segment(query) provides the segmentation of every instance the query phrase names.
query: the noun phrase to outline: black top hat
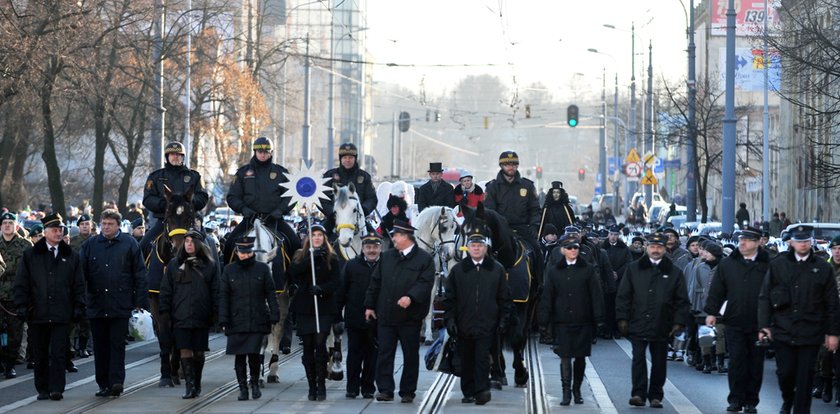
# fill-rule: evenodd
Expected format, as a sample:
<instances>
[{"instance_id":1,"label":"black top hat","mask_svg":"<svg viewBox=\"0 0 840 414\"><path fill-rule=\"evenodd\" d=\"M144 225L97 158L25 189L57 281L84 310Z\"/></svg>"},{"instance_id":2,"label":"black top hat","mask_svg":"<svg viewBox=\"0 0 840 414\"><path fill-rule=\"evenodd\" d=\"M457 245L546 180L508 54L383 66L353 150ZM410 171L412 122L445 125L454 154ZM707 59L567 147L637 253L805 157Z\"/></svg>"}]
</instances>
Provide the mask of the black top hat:
<instances>
[{"instance_id":1,"label":"black top hat","mask_svg":"<svg viewBox=\"0 0 840 414\"><path fill-rule=\"evenodd\" d=\"M374 244L379 245L383 244L381 239L377 234L372 232L373 233L369 233L362 238L362 243L363 245L370 244Z\"/></svg>"},{"instance_id":2,"label":"black top hat","mask_svg":"<svg viewBox=\"0 0 840 414\"><path fill-rule=\"evenodd\" d=\"M804 225L799 225L791 230L790 233L791 240L796 241L807 241L812 239L812 234L814 229L812 226Z\"/></svg>"},{"instance_id":3,"label":"black top hat","mask_svg":"<svg viewBox=\"0 0 840 414\"><path fill-rule=\"evenodd\" d=\"M442 166L442 162L434 162L429 164L429 168L427 172L432 173L443 172Z\"/></svg>"},{"instance_id":4,"label":"black top hat","mask_svg":"<svg viewBox=\"0 0 840 414\"><path fill-rule=\"evenodd\" d=\"M560 181L552 181L551 184L551 188L554 189L562 189L563 187L563 183Z\"/></svg>"},{"instance_id":5,"label":"black top hat","mask_svg":"<svg viewBox=\"0 0 840 414\"><path fill-rule=\"evenodd\" d=\"M390 232L391 234L396 233L400 233L413 235L416 229L407 222L403 220L399 219L395 219L392 230Z\"/></svg>"},{"instance_id":6,"label":"black top hat","mask_svg":"<svg viewBox=\"0 0 840 414\"><path fill-rule=\"evenodd\" d=\"M58 227L62 228L66 226L63 224L63 219L59 213L55 213L44 217L41 221L42 225L46 228L53 227Z\"/></svg>"},{"instance_id":7,"label":"black top hat","mask_svg":"<svg viewBox=\"0 0 840 414\"><path fill-rule=\"evenodd\" d=\"M756 240L760 239L762 235L762 231L754 227L749 227L749 226L741 230L735 232L735 234L738 238L742 238Z\"/></svg>"},{"instance_id":8,"label":"black top hat","mask_svg":"<svg viewBox=\"0 0 840 414\"><path fill-rule=\"evenodd\" d=\"M238 252L245 253L249 253L253 252L255 237L241 236L236 242L236 247Z\"/></svg>"}]
</instances>

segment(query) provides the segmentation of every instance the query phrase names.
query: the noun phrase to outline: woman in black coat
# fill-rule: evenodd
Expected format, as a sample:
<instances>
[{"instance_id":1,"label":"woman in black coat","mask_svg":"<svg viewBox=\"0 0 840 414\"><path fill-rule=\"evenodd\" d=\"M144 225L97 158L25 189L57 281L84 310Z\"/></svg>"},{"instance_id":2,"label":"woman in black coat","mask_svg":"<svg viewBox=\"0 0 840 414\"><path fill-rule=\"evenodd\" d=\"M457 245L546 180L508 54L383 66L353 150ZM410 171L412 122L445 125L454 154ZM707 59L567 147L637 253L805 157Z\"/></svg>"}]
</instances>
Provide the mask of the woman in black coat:
<instances>
[{"instance_id":1,"label":"woman in black coat","mask_svg":"<svg viewBox=\"0 0 840 414\"><path fill-rule=\"evenodd\" d=\"M160 301L159 314L171 316L175 346L179 350L186 387L186 391L182 398L186 399L199 397L201 390L201 381L205 358L205 351L209 350L208 342L209 328L213 323L214 315L218 312L219 270L208 247L204 243L204 235L191 229L185 236L184 242L174 258L168 264L160 286Z\"/></svg>"},{"instance_id":2,"label":"woman in black coat","mask_svg":"<svg viewBox=\"0 0 840 414\"><path fill-rule=\"evenodd\" d=\"M579 257L580 245L574 237L564 236L560 243L562 256L546 269L543 299L540 303L539 319L541 328L546 330L550 324L554 334L555 352L561 357L561 377L563 393L562 405L569 405L573 392L576 405L583 403L580 390L585 368L585 357L590 356L594 324L602 325L604 320L604 309L603 296L599 279L595 272L595 268ZM574 358L574 381L572 384L572 358Z\"/></svg>"},{"instance_id":3,"label":"woman in black coat","mask_svg":"<svg viewBox=\"0 0 840 414\"><path fill-rule=\"evenodd\" d=\"M289 269L290 281L298 286L297 292L292 299L290 309L295 314L297 325L297 332L303 343L303 351L302 362L304 366L309 386L308 399L312 401L323 401L326 397L325 383L328 357L326 343L329 331L338 314L335 293L339 285L340 266L336 255L327 240L325 228L319 224L313 224L311 228L311 237L305 240L302 248L295 253ZM313 283L310 244L315 265L315 283ZM314 306L317 299L317 314ZM318 326L316 328L316 314Z\"/></svg>"},{"instance_id":4,"label":"woman in black coat","mask_svg":"<svg viewBox=\"0 0 840 414\"><path fill-rule=\"evenodd\" d=\"M220 283L219 306L219 323L227 337L226 354L235 355L235 369L240 393L238 399L245 400L249 399L246 365L250 371L250 382L253 399L261 398L261 392L259 387L260 363L259 353L264 336L269 333L272 325L279 321L279 313L272 274L267 264L256 261L253 250L255 238L243 236L236 241L237 256L234 261L225 267Z\"/></svg>"}]
</instances>

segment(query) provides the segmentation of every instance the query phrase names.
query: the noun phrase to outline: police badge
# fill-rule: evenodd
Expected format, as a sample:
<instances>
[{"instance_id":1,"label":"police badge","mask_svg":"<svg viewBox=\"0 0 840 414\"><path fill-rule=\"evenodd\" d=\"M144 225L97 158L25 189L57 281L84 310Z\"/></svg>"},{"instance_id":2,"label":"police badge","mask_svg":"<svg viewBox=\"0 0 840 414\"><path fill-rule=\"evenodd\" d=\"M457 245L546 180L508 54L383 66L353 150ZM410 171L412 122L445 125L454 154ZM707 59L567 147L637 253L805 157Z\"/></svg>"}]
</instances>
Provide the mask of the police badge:
<instances>
[{"instance_id":1,"label":"police badge","mask_svg":"<svg viewBox=\"0 0 840 414\"><path fill-rule=\"evenodd\" d=\"M276 179L277 175L277 173L275 172L271 172L270 175L270 179L272 180Z\"/></svg>"},{"instance_id":2,"label":"police badge","mask_svg":"<svg viewBox=\"0 0 840 414\"><path fill-rule=\"evenodd\" d=\"M364 176L360 175L359 175L356 180L358 184L362 184L364 181Z\"/></svg>"},{"instance_id":3,"label":"police badge","mask_svg":"<svg viewBox=\"0 0 840 414\"><path fill-rule=\"evenodd\" d=\"M527 189L523 188L521 188L520 191L520 196L522 197L526 197L528 193Z\"/></svg>"},{"instance_id":4,"label":"police badge","mask_svg":"<svg viewBox=\"0 0 840 414\"><path fill-rule=\"evenodd\" d=\"M188 175L186 175L183 177L183 181L186 183L189 183L191 179L192 178Z\"/></svg>"}]
</instances>

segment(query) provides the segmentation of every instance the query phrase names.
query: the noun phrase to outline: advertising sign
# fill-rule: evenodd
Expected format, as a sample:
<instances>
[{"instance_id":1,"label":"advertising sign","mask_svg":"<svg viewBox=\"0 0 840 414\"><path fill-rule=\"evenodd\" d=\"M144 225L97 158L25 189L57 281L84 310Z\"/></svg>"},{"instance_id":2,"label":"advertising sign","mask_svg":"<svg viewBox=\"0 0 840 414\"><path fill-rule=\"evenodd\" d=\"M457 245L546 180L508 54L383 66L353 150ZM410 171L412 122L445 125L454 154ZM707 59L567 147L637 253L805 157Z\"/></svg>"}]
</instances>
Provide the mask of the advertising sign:
<instances>
[{"instance_id":1,"label":"advertising sign","mask_svg":"<svg viewBox=\"0 0 840 414\"><path fill-rule=\"evenodd\" d=\"M764 0L735 0L736 20L736 36L754 36L763 34L764 16ZM726 36L726 14L728 6L728 0L712 0L710 13L711 15L711 35L716 36ZM780 0L768 0L768 31L771 33L778 28L779 22L779 16L778 9L781 5Z\"/></svg>"},{"instance_id":2,"label":"advertising sign","mask_svg":"<svg viewBox=\"0 0 840 414\"><path fill-rule=\"evenodd\" d=\"M742 91L762 91L764 87L764 66L765 62L763 49L741 48L736 48L735 89ZM781 59L779 53L771 50L769 58L768 76L769 90L778 90L781 85ZM725 70L723 70L726 66L726 52L725 48L719 48L720 90L725 90Z\"/></svg>"}]
</instances>

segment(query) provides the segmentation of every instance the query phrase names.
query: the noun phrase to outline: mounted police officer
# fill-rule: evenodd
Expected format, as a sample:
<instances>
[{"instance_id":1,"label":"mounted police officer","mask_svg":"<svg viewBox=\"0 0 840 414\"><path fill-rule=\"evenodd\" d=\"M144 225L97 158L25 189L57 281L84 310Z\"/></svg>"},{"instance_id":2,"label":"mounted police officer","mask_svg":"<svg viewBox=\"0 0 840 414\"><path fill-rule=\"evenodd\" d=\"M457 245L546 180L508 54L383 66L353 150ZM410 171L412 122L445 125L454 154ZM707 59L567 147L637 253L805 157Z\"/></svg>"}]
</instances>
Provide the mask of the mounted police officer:
<instances>
[{"instance_id":1,"label":"mounted police officer","mask_svg":"<svg viewBox=\"0 0 840 414\"><path fill-rule=\"evenodd\" d=\"M2 330L7 336L6 344L1 348L0 361L4 368L5 379L16 378L16 373L14 367L15 362L19 355L23 330L23 323L15 316L13 299L13 286L18 265L18 261L22 258L24 251L33 245L29 239L19 235L18 230L17 218L14 214L7 212L0 215L0 219L2 223L0 239L0 253L6 264L5 270L0 277L0 327L6 327Z\"/></svg>"},{"instance_id":2,"label":"mounted police officer","mask_svg":"<svg viewBox=\"0 0 840 414\"><path fill-rule=\"evenodd\" d=\"M235 241L242 235L246 234L255 218L259 218L265 227L282 233L288 243L290 254L301 247L301 241L292 228L283 220L283 216L289 213L290 209L288 198L282 198L286 190L279 185L288 181L285 174L289 171L281 165L273 163L273 149L271 141L265 137L259 137L254 142L252 148L254 154L249 162L238 169L227 196L227 202L230 208L244 216L243 220L227 235L224 250L224 263L230 263L233 258ZM283 290L284 286L276 286L278 290ZM279 282L276 276L274 282Z\"/></svg>"},{"instance_id":3,"label":"mounted police officer","mask_svg":"<svg viewBox=\"0 0 840 414\"><path fill-rule=\"evenodd\" d=\"M165 148L165 167L155 171L148 176L144 190L143 204L153 215L157 219L154 224L146 233L140 243L141 251L147 252L150 244L163 232L164 228L163 218L166 211L167 204L165 187L173 194L182 194L192 193L192 204L196 212L200 211L206 206L209 196L203 186L201 175L196 171L184 166L185 148L180 142L169 142Z\"/></svg>"},{"instance_id":4,"label":"mounted police officer","mask_svg":"<svg viewBox=\"0 0 840 414\"><path fill-rule=\"evenodd\" d=\"M360 168L358 164L358 151L355 145L351 143L344 143L339 148L339 155L340 163L339 167L331 169L324 174L324 178L330 179L325 185L331 189L336 189L353 183L365 216L369 215L377 207L377 197L370 174ZM334 190L327 193L331 200L325 200L321 202L322 210L326 218L324 225L329 233L333 233L334 221L333 214Z\"/></svg>"},{"instance_id":5,"label":"mounted police officer","mask_svg":"<svg viewBox=\"0 0 840 414\"><path fill-rule=\"evenodd\" d=\"M433 206L444 206L452 208L455 204L455 199L452 185L442 180L442 163L438 162L431 163L428 172L431 179L420 187L417 193L417 202L418 210L422 212L425 208Z\"/></svg>"}]
</instances>

